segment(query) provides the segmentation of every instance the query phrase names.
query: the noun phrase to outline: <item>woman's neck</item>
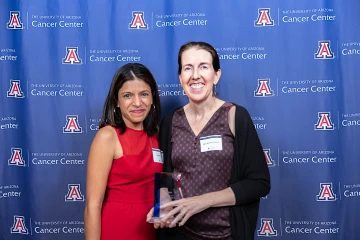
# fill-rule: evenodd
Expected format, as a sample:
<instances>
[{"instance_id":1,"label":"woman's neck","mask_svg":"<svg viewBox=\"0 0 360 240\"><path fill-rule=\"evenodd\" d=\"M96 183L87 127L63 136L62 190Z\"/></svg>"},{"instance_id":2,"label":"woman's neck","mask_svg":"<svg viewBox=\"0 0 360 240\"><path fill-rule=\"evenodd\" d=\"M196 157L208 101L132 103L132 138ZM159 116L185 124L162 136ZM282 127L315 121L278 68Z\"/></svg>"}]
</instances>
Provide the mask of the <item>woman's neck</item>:
<instances>
[{"instance_id":1,"label":"woman's neck","mask_svg":"<svg viewBox=\"0 0 360 240\"><path fill-rule=\"evenodd\" d=\"M203 116L207 113L211 113L212 112L219 107L219 106L223 101L215 97L211 97L206 100L207 101L199 102L195 102L189 101L189 105L188 103L184 108L184 109L187 113L192 115L195 116Z\"/></svg>"}]
</instances>

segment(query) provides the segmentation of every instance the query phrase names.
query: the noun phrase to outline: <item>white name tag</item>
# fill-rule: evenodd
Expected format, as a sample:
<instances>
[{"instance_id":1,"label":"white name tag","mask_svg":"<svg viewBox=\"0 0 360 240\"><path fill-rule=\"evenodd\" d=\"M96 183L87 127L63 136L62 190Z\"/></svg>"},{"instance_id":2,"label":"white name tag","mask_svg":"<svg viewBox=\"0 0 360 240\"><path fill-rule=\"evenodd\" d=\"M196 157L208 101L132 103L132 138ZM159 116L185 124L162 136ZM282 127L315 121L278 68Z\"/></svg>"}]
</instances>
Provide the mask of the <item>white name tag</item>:
<instances>
[{"instance_id":1,"label":"white name tag","mask_svg":"<svg viewBox=\"0 0 360 240\"><path fill-rule=\"evenodd\" d=\"M201 137L200 140L201 152L214 151L218 150L219 151L223 150L222 149L222 136L220 135L211 135L213 136Z\"/></svg>"},{"instance_id":2,"label":"white name tag","mask_svg":"<svg viewBox=\"0 0 360 240\"><path fill-rule=\"evenodd\" d=\"M153 160L154 162L163 164L163 151L162 151L158 149L152 148L153 158Z\"/></svg>"}]
</instances>

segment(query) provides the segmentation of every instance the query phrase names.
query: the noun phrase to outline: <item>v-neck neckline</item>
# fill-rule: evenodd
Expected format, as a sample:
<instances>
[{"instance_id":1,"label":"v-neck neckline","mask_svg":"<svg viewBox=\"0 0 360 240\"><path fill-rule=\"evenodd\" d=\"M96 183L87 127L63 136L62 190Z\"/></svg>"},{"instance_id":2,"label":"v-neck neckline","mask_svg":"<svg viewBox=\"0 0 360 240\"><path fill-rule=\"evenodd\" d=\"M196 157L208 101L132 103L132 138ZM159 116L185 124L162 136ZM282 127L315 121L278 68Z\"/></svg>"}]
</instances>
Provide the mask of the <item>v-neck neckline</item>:
<instances>
[{"instance_id":1,"label":"v-neck neckline","mask_svg":"<svg viewBox=\"0 0 360 240\"><path fill-rule=\"evenodd\" d=\"M195 137L199 137L199 136L207 127L215 115L226 103L225 101L211 116L207 122L204 126L199 132L197 135L195 133L192 127L191 126L186 114L185 111L184 106L182 109L184 115L188 126L192 133Z\"/></svg>"}]
</instances>

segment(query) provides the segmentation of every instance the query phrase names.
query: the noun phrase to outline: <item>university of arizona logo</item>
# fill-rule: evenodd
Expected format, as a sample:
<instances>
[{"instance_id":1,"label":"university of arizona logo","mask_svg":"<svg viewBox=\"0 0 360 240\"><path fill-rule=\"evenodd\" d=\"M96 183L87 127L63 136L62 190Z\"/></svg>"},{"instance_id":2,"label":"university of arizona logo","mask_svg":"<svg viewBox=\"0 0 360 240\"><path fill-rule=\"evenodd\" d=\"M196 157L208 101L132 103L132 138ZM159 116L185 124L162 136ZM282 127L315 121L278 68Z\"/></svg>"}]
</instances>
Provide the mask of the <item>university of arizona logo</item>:
<instances>
[{"instance_id":1,"label":"university of arizona logo","mask_svg":"<svg viewBox=\"0 0 360 240\"><path fill-rule=\"evenodd\" d=\"M66 118L66 124L64 128L63 126L63 133L82 133L82 126L81 128L78 122L78 116L76 115L67 115Z\"/></svg>"},{"instance_id":2,"label":"university of arizona logo","mask_svg":"<svg viewBox=\"0 0 360 240\"><path fill-rule=\"evenodd\" d=\"M258 79L258 85L256 91L254 91L254 96L257 97L267 97L274 96L274 93L270 86L270 79Z\"/></svg>"},{"instance_id":3,"label":"university of arizona logo","mask_svg":"<svg viewBox=\"0 0 360 240\"><path fill-rule=\"evenodd\" d=\"M318 195L316 197L317 201L336 201L336 196L333 191L332 187L332 183L320 183L320 191Z\"/></svg>"},{"instance_id":4,"label":"university of arizona logo","mask_svg":"<svg viewBox=\"0 0 360 240\"><path fill-rule=\"evenodd\" d=\"M22 154L22 149L20 148L11 148L11 154L12 152L10 159L8 159L8 165L17 166L26 166Z\"/></svg>"},{"instance_id":5,"label":"university of arizona logo","mask_svg":"<svg viewBox=\"0 0 360 240\"><path fill-rule=\"evenodd\" d=\"M65 64L73 64L78 65L82 64L82 60L79 56L78 51L78 47L66 47L66 54L65 58L62 59L62 63Z\"/></svg>"},{"instance_id":6,"label":"university of arizona logo","mask_svg":"<svg viewBox=\"0 0 360 240\"><path fill-rule=\"evenodd\" d=\"M7 28L10 29L23 29L23 23L21 21L20 16L20 12L18 11L10 11L10 18L8 23L7 24Z\"/></svg>"},{"instance_id":7,"label":"university of arizona logo","mask_svg":"<svg viewBox=\"0 0 360 240\"><path fill-rule=\"evenodd\" d=\"M20 80L10 80L10 87L8 91L7 92L7 97L22 98L24 98L24 94L22 90L21 89L20 84Z\"/></svg>"},{"instance_id":8,"label":"university of arizona logo","mask_svg":"<svg viewBox=\"0 0 360 240\"><path fill-rule=\"evenodd\" d=\"M260 27L267 26L274 26L274 22L271 17L270 14L270 8L261 8L259 9L258 10L258 17L256 21L255 20L254 24L256 27L262 26Z\"/></svg>"},{"instance_id":9,"label":"university of arizona logo","mask_svg":"<svg viewBox=\"0 0 360 240\"><path fill-rule=\"evenodd\" d=\"M28 234L29 233L27 227L26 229L25 220L24 216L19 216L15 215L14 217L14 221L13 225L10 230L11 230L11 233L26 234Z\"/></svg>"},{"instance_id":10,"label":"university of arizona logo","mask_svg":"<svg viewBox=\"0 0 360 240\"><path fill-rule=\"evenodd\" d=\"M133 11L132 14L132 19L129 25L129 29L141 29L146 30L148 29L148 25L145 21L144 16L144 12L138 11Z\"/></svg>"},{"instance_id":11,"label":"university of arizona logo","mask_svg":"<svg viewBox=\"0 0 360 240\"><path fill-rule=\"evenodd\" d=\"M334 125L331 120L330 116L330 112L319 112L318 115L318 120L316 124L314 125L314 129L317 130L333 130L335 129Z\"/></svg>"},{"instance_id":12,"label":"university of arizona logo","mask_svg":"<svg viewBox=\"0 0 360 240\"><path fill-rule=\"evenodd\" d=\"M84 196L81 194L80 189L80 184L68 184L68 192L65 197L65 201L84 201Z\"/></svg>"},{"instance_id":13,"label":"university of arizona logo","mask_svg":"<svg viewBox=\"0 0 360 240\"><path fill-rule=\"evenodd\" d=\"M263 149L264 154L265 156L266 162L268 166L268 167L272 167L276 165L272 158L270 153L270 149Z\"/></svg>"},{"instance_id":14,"label":"university of arizona logo","mask_svg":"<svg viewBox=\"0 0 360 240\"><path fill-rule=\"evenodd\" d=\"M276 231L273 225L273 218L261 218L261 224L260 229L256 232L258 232L258 236L270 237L277 236L277 229Z\"/></svg>"},{"instance_id":15,"label":"university of arizona logo","mask_svg":"<svg viewBox=\"0 0 360 240\"><path fill-rule=\"evenodd\" d=\"M319 41L318 45L318 49L316 53L314 54L314 58L317 59L334 59L334 54L330 47L330 41Z\"/></svg>"}]
</instances>

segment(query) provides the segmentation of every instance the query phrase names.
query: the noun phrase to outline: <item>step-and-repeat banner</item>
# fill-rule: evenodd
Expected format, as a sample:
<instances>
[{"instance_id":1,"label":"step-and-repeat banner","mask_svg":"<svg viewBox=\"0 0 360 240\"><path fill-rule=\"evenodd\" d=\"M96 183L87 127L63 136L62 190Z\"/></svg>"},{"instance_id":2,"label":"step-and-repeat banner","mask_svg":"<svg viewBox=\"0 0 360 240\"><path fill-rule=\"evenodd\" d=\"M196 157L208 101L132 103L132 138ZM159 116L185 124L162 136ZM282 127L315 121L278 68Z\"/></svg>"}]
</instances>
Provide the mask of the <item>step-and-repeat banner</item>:
<instances>
[{"instance_id":1,"label":"step-and-repeat banner","mask_svg":"<svg viewBox=\"0 0 360 240\"><path fill-rule=\"evenodd\" d=\"M103 105L113 75L120 66L129 62L140 62L149 67L157 80L164 113L188 102L177 77L177 53L180 46L187 41L207 41L215 47L221 59L222 76L217 89L220 98L242 105L248 109L261 139L271 175L272 187L270 194L262 199L255 239L267 238L293 240L353 240L360 239L359 221L360 211L360 98L358 92L360 85L360 2L356 0L342 1L315 0L292 1L238 1L234 0L134 1L102 1L68 0L48 1L11 0L0 2L0 230L0 239L63 240L83 239L84 230L85 182L87 158L90 144L97 130Z\"/></svg>"}]
</instances>

